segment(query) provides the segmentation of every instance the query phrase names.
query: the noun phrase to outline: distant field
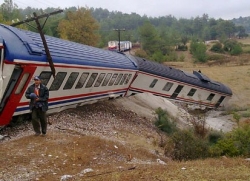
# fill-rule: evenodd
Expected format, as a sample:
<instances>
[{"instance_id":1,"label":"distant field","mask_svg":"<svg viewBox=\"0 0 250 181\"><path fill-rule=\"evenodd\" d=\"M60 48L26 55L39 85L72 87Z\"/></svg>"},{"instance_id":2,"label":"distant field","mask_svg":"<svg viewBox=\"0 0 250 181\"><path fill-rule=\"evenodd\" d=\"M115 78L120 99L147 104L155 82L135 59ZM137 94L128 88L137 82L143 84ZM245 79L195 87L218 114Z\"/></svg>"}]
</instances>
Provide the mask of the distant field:
<instances>
[{"instance_id":1,"label":"distant field","mask_svg":"<svg viewBox=\"0 0 250 181\"><path fill-rule=\"evenodd\" d=\"M248 38L240 39L238 39L236 40L244 44L249 44L250 46L250 37L246 37Z\"/></svg>"}]
</instances>

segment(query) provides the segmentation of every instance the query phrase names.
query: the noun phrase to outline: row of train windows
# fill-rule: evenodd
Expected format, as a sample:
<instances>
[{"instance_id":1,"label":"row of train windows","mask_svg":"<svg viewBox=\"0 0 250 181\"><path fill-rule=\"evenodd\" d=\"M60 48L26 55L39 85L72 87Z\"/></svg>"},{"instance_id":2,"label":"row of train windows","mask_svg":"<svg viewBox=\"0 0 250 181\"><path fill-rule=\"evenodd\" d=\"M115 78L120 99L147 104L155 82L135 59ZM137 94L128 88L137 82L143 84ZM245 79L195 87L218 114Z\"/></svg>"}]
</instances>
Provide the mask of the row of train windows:
<instances>
[{"instance_id":1,"label":"row of train windows","mask_svg":"<svg viewBox=\"0 0 250 181\"><path fill-rule=\"evenodd\" d=\"M174 83L168 82L167 82L163 88L163 89L161 90L168 91L172 88L173 84ZM197 90L198 89L191 88L187 95L188 96L192 97L195 93ZM159 79L154 79L150 85L149 87L152 88L155 86L158 80ZM208 101L210 101L214 98L215 94L211 93L207 98Z\"/></svg>"},{"instance_id":2,"label":"row of train windows","mask_svg":"<svg viewBox=\"0 0 250 181\"><path fill-rule=\"evenodd\" d=\"M98 77L98 73L94 73L90 74L89 72L83 72L80 77L75 87L75 89L79 89L83 87L85 84L85 88L89 88L93 86L96 87L102 86L123 85L128 84L129 81L132 76L132 74L127 74L119 73L121 74L116 73L112 74L113 73L100 73ZM59 90L67 74L66 72L58 72L55 77L49 89L50 91L54 91ZM75 82L79 75L79 72L72 72L66 82L63 88L63 90L67 90L72 88L75 83ZM51 72L43 71L40 75L41 80L44 85L47 85L48 81L49 81L51 76Z\"/></svg>"}]
</instances>

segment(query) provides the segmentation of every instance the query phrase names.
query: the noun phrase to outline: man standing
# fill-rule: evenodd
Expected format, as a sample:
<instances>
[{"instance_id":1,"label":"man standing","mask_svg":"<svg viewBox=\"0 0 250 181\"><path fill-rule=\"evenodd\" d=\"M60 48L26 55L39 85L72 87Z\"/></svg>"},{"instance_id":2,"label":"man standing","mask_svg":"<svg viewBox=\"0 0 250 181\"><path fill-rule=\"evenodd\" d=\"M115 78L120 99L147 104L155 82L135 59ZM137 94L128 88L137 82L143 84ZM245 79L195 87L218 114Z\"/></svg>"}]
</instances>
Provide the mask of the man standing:
<instances>
[{"instance_id":1,"label":"man standing","mask_svg":"<svg viewBox=\"0 0 250 181\"><path fill-rule=\"evenodd\" d=\"M47 131L47 121L46 112L48 109L49 90L48 89L45 85L41 84L41 81L39 77L35 75L34 80L34 84L28 87L27 91L26 91L25 95L27 99L31 99L30 102L29 106L32 113L32 123L34 131L36 136L40 135L42 133L43 136L45 136Z\"/></svg>"}]
</instances>

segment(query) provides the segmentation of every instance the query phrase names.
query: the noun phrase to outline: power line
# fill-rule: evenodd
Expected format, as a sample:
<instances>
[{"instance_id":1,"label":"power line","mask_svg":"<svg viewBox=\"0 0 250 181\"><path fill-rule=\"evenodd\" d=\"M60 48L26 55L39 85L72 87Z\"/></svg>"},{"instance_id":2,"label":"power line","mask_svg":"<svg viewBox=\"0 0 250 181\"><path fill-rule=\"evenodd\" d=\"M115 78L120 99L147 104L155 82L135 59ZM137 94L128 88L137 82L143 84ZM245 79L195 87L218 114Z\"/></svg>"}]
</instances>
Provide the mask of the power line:
<instances>
[{"instance_id":1,"label":"power line","mask_svg":"<svg viewBox=\"0 0 250 181\"><path fill-rule=\"evenodd\" d=\"M25 20L15 23L14 23L10 26L15 26L20 25L25 23L29 25L28 22L35 21L37 26L36 30L37 29L41 37L45 50L46 55L52 72L53 77L55 77L55 69L53 61L51 56L50 53L46 40L44 34L42 30L49 16L52 15L57 14L63 12L63 10L60 10L56 11L38 16L37 15L35 12L33 13L34 17L28 18ZM46 18L46 19L43 25L40 24L39 19L41 19L42 18Z\"/></svg>"},{"instance_id":2,"label":"power line","mask_svg":"<svg viewBox=\"0 0 250 181\"><path fill-rule=\"evenodd\" d=\"M115 29L113 30L118 32L119 46L119 53L120 51L120 33L121 31L125 31L125 29Z\"/></svg>"}]
</instances>

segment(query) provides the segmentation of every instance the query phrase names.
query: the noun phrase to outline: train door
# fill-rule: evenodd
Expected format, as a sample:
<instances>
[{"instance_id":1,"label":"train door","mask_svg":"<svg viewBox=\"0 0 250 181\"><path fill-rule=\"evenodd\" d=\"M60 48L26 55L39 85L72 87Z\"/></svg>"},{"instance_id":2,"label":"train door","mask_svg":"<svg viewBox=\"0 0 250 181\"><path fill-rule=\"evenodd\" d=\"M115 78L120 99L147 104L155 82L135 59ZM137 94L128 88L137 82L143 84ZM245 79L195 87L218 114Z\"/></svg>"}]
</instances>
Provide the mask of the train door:
<instances>
[{"instance_id":1,"label":"train door","mask_svg":"<svg viewBox=\"0 0 250 181\"><path fill-rule=\"evenodd\" d=\"M17 66L14 70L12 74L9 82L5 92L2 99L0 106L0 126L9 124L14 113L28 85L36 69L36 67L30 66L25 66L23 67Z\"/></svg>"},{"instance_id":2,"label":"train door","mask_svg":"<svg viewBox=\"0 0 250 181\"><path fill-rule=\"evenodd\" d=\"M4 82L3 77L3 68L4 54L3 40L1 38L0 41L0 101L3 95L3 90L4 92L3 87L3 83L4 85L3 80Z\"/></svg>"},{"instance_id":3,"label":"train door","mask_svg":"<svg viewBox=\"0 0 250 181\"><path fill-rule=\"evenodd\" d=\"M178 85L174 92L170 97L171 99L175 99L181 91L182 90L184 86L180 85Z\"/></svg>"},{"instance_id":4,"label":"train door","mask_svg":"<svg viewBox=\"0 0 250 181\"><path fill-rule=\"evenodd\" d=\"M221 96L220 98L215 105L216 108L219 107L219 106L221 103L225 98L225 96Z\"/></svg>"}]
</instances>

